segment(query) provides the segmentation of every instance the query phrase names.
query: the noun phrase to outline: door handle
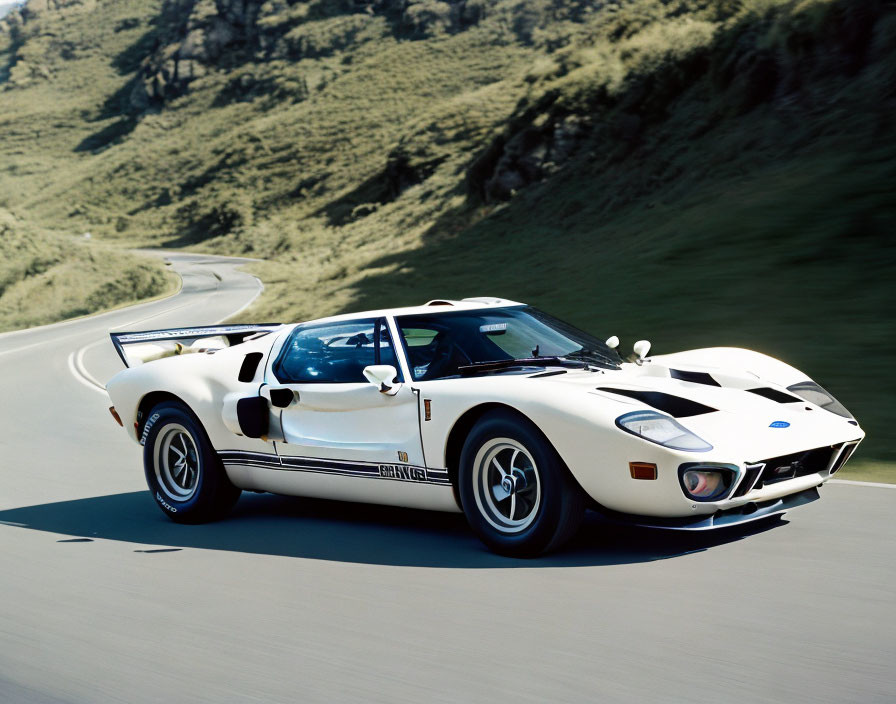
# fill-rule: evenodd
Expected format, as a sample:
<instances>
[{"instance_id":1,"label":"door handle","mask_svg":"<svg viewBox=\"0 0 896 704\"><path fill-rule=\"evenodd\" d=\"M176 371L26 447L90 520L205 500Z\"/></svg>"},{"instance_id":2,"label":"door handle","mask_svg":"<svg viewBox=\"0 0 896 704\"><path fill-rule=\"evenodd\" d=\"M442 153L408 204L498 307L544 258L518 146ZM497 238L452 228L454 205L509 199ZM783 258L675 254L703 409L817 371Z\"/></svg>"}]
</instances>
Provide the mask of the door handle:
<instances>
[{"instance_id":1,"label":"door handle","mask_svg":"<svg viewBox=\"0 0 896 704\"><path fill-rule=\"evenodd\" d=\"M273 387L266 385L259 390L259 395L267 399L272 406L278 408L286 408L299 401L299 393L287 387Z\"/></svg>"}]
</instances>

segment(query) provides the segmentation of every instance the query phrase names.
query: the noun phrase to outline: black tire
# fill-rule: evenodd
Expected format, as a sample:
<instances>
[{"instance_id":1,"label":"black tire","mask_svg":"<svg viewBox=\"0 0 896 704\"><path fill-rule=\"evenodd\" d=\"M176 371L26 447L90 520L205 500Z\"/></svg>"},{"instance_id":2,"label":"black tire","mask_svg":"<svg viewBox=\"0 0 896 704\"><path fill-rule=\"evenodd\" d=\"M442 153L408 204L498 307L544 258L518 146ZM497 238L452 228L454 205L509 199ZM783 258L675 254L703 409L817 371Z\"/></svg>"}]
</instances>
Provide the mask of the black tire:
<instances>
[{"instance_id":1,"label":"black tire","mask_svg":"<svg viewBox=\"0 0 896 704\"><path fill-rule=\"evenodd\" d=\"M223 465L213 448L200 422L185 405L175 402L164 402L152 408L144 428L144 466L147 483L156 505L171 519L180 523L203 523L224 517L232 508L242 492L227 479Z\"/></svg>"},{"instance_id":2,"label":"black tire","mask_svg":"<svg viewBox=\"0 0 896 704\"><path fill-rule=\"evenodd\" d=\"M473 428L466 440L461 454L458 478L461 503L469 523L479 538L494 552L512 557L533 557L557 549L573 536L580 526L584 516L585 496L554 448L536 426L522 415L508 410L496 410L485 414Z\"/></svg>"}]
</instances>

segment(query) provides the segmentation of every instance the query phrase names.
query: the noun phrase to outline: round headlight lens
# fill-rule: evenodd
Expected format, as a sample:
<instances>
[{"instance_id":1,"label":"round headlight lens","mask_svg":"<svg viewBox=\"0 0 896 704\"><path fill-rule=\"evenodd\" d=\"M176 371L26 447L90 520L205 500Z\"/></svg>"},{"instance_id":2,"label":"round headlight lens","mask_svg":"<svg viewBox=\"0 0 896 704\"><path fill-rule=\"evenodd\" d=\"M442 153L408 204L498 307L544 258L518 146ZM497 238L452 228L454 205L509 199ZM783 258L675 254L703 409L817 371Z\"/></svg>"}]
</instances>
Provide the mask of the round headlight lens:
<instances>
[{"instance_id":1,"label":"round headlight lens","mask_svg":"<svg viewBox=\"0 0 896 704\"><path fill-rule=\"evenodd\" d=\"M616 419L617 426L626 431L647 440L669 448L693 452L705 452L713 449L711 445L684 427L671 417L654 411L635 411L623 415Z\"/></svg>"},{"instance_id":2,"label":"round headlight lens","mask_svg":"<svg viewBox=\"0 0 896 704\"><path fill-rule=\"evenodd\" d=\"M682 486L685 492L690 498L702 500L711 500L724 497L730 489L733 475L731 471L723 469L697 468L685 470L681 475Z\"/></svg>"},{"instance_id":3,"label":"round headlight lens","mask_svg":"<svg viewBox=\"0 0 896 704\"><path fill-rule=\"evenodd\" d=\"M685 487L691 495L703 497L711 496L716 493L721 482L720 474L713 472L693 470L685 473L684 477Z\"/></svg>"}]
</instances>

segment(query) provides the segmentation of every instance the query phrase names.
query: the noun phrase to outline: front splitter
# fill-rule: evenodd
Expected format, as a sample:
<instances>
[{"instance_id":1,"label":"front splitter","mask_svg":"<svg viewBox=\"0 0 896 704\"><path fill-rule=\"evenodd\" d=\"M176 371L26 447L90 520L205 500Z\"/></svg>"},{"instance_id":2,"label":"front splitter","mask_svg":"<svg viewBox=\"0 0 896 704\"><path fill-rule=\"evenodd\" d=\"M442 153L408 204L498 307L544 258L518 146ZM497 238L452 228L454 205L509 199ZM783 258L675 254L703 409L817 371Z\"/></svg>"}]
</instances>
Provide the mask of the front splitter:
<instances>
[{"instance_id":1,"label":"front splitter","mask_svg":"<svg viewBox=\"0 0 896 704\"><path fill-rule=\"evenodd\" d=\"M598 508L598 512L613 521L644 527L693 531L711 530L739 525L782 514L788 511L818 500L820 496L817 486L797 493L775 499L759 502L751 502L730 510L720 510L712 514L695 518L663 518L625 514Z\"/></svg>"}]
</instances>

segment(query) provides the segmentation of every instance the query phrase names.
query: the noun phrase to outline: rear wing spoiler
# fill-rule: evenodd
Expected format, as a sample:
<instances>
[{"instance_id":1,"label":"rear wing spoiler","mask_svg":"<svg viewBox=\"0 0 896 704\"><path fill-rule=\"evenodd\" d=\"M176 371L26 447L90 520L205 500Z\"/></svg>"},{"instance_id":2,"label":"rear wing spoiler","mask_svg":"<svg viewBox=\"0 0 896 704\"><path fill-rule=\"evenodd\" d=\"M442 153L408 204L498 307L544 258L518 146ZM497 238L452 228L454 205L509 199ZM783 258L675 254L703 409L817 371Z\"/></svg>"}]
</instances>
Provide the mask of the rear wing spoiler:
<instances>
[{"instance_id":1,"label":"rear wing spoiler","mask_svg":"<svg viewBox=\"0 0 896 704\"><path fill-rule=\"evenodd\" d=\"M127 368L165 357L189 353L219 349L241 343L252 337L264 335L279 329L283 324L277 323L269 324L245 324L202 326L156 330L139 332L117 332L109 334L116 351Z\"/></svg>"}]
</instances>

